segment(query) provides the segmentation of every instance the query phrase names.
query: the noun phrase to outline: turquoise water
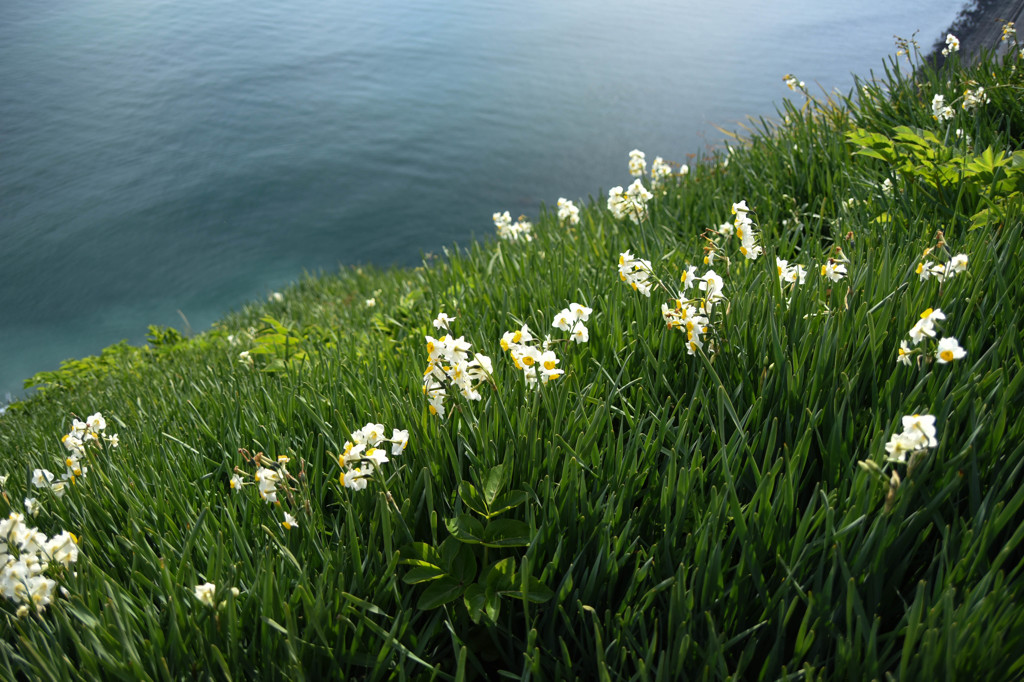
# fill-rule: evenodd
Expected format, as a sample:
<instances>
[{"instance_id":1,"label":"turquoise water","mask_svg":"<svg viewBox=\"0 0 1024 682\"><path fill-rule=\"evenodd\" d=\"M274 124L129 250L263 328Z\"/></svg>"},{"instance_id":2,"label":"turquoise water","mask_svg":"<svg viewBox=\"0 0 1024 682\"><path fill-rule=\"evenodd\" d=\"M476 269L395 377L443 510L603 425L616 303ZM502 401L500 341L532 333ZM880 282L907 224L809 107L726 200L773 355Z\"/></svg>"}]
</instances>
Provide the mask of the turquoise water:
<instances>
[{"instance_id":1,"label":"turquoise water","mask_svg":"<svg viewBox=\"0 0 1024 682\"><path fill-rule=\"evenodd\" d=\"M348 263L413 264L443 244L494 234L490 215L498 210L535 217L540 204L587 196L627 181L626 153L635 147L677 161L724 138L713 126L733 128L748 115L769 115L788 92L780 77L790 71L813 87L846 89L894 52L892 36L918 32L922 47L928 47L954 19L961 3L948 0L731 2L560 2L256 1L5 0L0 9L0 404L27 376L124 339L141 343L149 323L203 330L224 313L283 286L307 271L329 271Z\"/></svg>"}]
</instances>

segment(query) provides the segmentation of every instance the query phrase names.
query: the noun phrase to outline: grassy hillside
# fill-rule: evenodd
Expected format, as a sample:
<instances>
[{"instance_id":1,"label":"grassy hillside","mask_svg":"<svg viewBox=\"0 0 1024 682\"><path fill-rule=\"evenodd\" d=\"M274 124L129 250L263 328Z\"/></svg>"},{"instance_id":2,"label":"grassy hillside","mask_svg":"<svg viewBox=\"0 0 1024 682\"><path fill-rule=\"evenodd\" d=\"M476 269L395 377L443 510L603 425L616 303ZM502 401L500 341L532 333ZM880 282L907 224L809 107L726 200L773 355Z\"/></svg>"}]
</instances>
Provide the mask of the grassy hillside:
<instances>
[{"instance_id":1,"label":"grassy hillside","mask_svg":"<svg viewBox=\"0 0 1024 682\"><path fill-rule=\"evenodd\" d=\"M147 348L122 345L34 378L40 392L0 417L4 506L0 542L0 677L7 679L357 678L654 680L699 679L1007 679L1024 674L1024 425L1022 230L1024 57L961 68L955 54L938 70L920 64L912 45L845 98L814 98L796 78L776 121L759 120L726 148L681 159L669 169L636 154L623 167L622 192L579 203L578 224L567 206L541 210L529 226L496 216L502 239L451 249L414 270L359 268L303 280L265 304L253 304L195 338L154 327Z\"/></svg>"}]
</instances>

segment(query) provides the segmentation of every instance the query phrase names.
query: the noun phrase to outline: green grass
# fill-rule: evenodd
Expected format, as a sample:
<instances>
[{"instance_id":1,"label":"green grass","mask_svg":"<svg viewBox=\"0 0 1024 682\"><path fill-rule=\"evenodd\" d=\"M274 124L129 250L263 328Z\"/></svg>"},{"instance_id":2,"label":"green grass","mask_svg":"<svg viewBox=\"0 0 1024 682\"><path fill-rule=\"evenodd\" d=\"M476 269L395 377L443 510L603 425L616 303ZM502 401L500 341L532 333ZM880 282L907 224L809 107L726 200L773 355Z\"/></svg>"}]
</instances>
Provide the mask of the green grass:
<instances>
[{"instance_id":1,"label":"green grass","mask_svg":"<svg viewBox=\"0 0 1024 682\"><path fill-rule=\"evenodd\" d=\"M25 496L37 496L42 510L25 520L50 537L66 529L79 537L78 563L46 570L66 591L42 611L19 615L17 600L0 599L0 677L7 679L357 678L655 680L702 679L1009 679L1024 675L1024 428L1017 412L1024 402L1022 161L1024 63L987 58L967 69L951 58L940 70L893 61L846 97L786 101L778 121L760 120L731 142L732 152L699 155L652 200L647 221L614 220L601 196L581 207L579 226L565 227L544 207L534 221L533 242L475 242L411 270L352 269L296 282L279 301L253 304L192 339L154 328L147 348L116 347L35 378L41 390L0 418L4 504L21 513ZM660 310L689 263L702 274L706 230L732 220L730 206L746 199L766 253L754 262L739 256L737 238L720 242L731 263L715 263L728 297L710 317L714 351L689 356L684 333L666 328ZM456 317L451 329L493 360L493 380L480 386L483 400L469 402L450 389L445 419L430 415L421 386L431 320L442 310ZM564 377L528 387L498 341L525 322L537 334L567 339L550 321L572 301L592 307L589 343L555 343ZM341 487L338 458L352 432L369 422L410 431L408 449L379 468L364 491ZM90 470L60 497L30 484L35 467L63 473L62 434L97 410L120 437L120 447L91 448L84 461ZM957 337L968 355L949 364L895 362L900 342L927 307L945 311L938 335ZM262 502L254 484L232 493L228 482L237 469L251 482L256 452L288 456L291 481L279 507ZM914 413L935 415L939 443L905 465L886 461L885 444ZM941 229L945 244L929 260L968 253L968 270L944 282L920 280L915 270ZM656 288L648 299L619 281L616 262L628 248L672 290ZM849 260L847 277L833 284L818 273L838 246ZM992 101L970 112L956 101L971 80L983 85ZM800 287L779 283L776 255L809 270ZM946 124L931 118L931 97L939 91L958 113ZM854 143L858 130L878 135L882 156ZM195 586L216 583L216 608L199 601ZM282 528L285 510L300 527ZM887 500L893 470L902 478Z\"/></svg>"}]
</instances>

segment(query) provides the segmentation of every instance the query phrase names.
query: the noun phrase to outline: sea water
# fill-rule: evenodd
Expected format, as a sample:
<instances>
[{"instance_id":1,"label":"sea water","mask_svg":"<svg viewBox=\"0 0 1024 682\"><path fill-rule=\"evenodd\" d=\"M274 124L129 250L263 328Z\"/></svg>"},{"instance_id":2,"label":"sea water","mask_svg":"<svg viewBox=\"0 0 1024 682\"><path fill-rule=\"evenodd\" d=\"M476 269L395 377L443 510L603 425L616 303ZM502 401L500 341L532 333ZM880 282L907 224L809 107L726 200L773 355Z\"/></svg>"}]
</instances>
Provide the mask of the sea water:
<instances>
[{"instance_id":1,"label":"sea water","mask_svg":"<svg viewBox=\"0 0 1024 682\"><path fill-rule=\"evenodd\" d=\"M634 147L679 162L726 139L716 128L734 129L749 116L772 116L787 91L781 76L792 72L814 92L851 89L854 73L867 77L895 52L893 35L917 36L926 51L958 14L960 1L727 0L723 2L570 0L486 1L368 0L5 0L0 5L0 405L6 393L18 395L24 378L124 339L141 344L149 323L203 330L222 315L303 275L355 263L411 265L446 244L493 237L493 211L536 218L541 203L551 206L561 196L576 200L628 183L627 154Z\"/></svg>"}]
</instances>

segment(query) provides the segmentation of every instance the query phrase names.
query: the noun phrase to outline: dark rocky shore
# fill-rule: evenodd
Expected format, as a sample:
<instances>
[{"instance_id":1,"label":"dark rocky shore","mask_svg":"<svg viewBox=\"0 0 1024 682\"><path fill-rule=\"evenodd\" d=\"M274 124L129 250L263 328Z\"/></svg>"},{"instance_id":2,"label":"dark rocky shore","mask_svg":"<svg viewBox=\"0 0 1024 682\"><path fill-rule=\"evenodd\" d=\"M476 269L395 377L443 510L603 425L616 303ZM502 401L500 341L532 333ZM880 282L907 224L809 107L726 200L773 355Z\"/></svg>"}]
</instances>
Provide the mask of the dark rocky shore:
<instances>
[{"instance_id":1,"label":"dark rocky shore","mask_svg":"<svg viewBox=\"0 0 1024 682\"><path fill-rule=\"evenodd\" d=\"M1002 27L1007 22L1014 22L1019 32L1024 30L1024 0L976 0L963 9L947 32L957 36L961 44L961 59L965 62L970 62L976 59L982 49L992 50L1004 55L1009 48L1002 40ZM945 39L945 32L932 48L930 58L940 62L944 60L941 54Z\"/></svg>"}]
</instances>

